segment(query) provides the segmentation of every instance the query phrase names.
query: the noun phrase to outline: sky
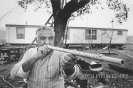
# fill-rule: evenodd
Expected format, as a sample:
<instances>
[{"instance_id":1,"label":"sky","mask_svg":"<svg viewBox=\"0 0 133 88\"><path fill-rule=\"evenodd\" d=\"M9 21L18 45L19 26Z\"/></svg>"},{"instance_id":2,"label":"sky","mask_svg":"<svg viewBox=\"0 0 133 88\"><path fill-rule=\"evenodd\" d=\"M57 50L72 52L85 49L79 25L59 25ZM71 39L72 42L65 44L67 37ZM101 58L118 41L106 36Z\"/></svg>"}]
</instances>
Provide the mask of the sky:
<instances>
[{"instance_id":1,"label":"sky","mask_svg":"<svg viewBox=\"0 0 133 88\"><path fill-rule=\"evenodd\" d=\"M44 6L36 11L34 9L36 8L32 5L29 5L27 10L26 11L17 5L17 1L19 0L0 0L0 20L1 18L1 17L10 11L12 12L8 14L0 21L0 26L3 27L5 27L5 24L19 24L26 25L24 24L31 25L44 25L46 21L47 21L50 16L50 14L45 10ZM114 11L108 9L106 5L104 5L102 6L106 8L102 9L104 10L96 9L94 5L92 8L92 13L86 15L81 18L82 17L75 18L75 20L69 22L69 26L84 27L93 27L108 28L112 28L112 23L109 22L113 19L114 19ZM115 28L122 29L127 29L128 31L128 35L133 35L133 8L132 8L130 12L129 13L127 21L125 22L121 25L114 21L113 27ZM133 0L123 0L127 5L133 7L133 2Z\"/></svg>"}]
</instances>

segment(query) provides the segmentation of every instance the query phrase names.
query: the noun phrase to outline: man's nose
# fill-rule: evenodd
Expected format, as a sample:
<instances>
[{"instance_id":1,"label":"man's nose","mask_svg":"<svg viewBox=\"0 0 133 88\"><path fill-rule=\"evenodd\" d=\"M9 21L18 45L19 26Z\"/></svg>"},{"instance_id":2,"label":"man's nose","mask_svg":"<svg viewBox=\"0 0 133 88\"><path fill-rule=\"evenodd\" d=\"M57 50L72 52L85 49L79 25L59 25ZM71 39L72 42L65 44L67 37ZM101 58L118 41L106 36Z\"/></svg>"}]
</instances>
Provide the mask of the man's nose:
<instances>
[{"instance_id":1,"label":"man's nose","mask_svg":"<svg viewBox=\"0 0 133 88\"><path fill-rule=\"evenodd\" d=\"M47 44L49 44L49 40L47 38L45 42Z\"/></svg>"}]
</instances>

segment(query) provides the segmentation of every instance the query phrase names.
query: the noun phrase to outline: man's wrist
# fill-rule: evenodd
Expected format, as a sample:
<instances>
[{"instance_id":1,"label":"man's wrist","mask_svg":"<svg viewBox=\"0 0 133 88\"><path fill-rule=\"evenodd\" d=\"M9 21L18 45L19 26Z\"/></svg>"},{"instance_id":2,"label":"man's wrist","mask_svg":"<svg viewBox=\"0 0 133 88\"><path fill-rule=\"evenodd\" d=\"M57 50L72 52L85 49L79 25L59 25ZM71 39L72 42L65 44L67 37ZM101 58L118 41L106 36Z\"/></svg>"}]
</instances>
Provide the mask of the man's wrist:
<instances>
[{"instance_id":1,"label":"man's wrist","mask_svg":"<svg viewBox=\"0 0 133 88\"><path fill-rule=\"evenodd\" d=\"M72 75L75 71L75 67L74 66L71 68L64 68L64 71L67 76L68 76Z\"/></svg>"}]
</instances>

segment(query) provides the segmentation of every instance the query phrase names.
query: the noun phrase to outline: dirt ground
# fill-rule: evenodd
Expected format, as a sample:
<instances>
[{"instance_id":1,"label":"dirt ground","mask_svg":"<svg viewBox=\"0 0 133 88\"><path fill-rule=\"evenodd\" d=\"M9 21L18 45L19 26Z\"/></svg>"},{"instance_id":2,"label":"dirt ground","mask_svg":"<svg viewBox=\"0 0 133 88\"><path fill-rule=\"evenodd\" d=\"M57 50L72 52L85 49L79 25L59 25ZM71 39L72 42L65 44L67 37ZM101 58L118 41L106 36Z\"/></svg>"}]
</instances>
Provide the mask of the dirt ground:
<instances>
[{"instance_id":1,"label":"dirt ground","mask_svg":"<svg viewBox=\"0 0 133 88\"><path fill-rule=\"evenodd\" d=\"M111 50L111 53L115 53L115 56L114 54L112 55L108 55L109 57L113 57L120 58L125 60L125 63L121 65L116 64L104 61L100 61L98 60L81 57L78 58L82 59L84 58L85 61L89 63L92 61L95 61L102 64L103 66L103 71L100 72L100 75L104 75L104 77L107 83L108 88L133 88L133 75L132 73L130 74L127 72L123 72L112 69L110 67L108 64L112 64L120 67L123 67L131 71L132 72L133 72L133 45L127 45L125 49L124 47L124 50ZM5 78L7 77L11 68L16 62L13 62L13 63L2 65L0 65L0 75ZM106 50L99 49L97 50L86 50L83 52L94 53L92 54L108 53L108 51ZM3 82L2 78L0 76L0 88L14 88L8 85L6 84L8 83ZM94 85L98 82L94 79L96 78L91 78L93 79L89 79L89 85ZM19 84L12 81L8 79L7 81L9 82L17 88L19 85ZM125 71L127 71L126 69Z\"/></svg>"}]
</instances>

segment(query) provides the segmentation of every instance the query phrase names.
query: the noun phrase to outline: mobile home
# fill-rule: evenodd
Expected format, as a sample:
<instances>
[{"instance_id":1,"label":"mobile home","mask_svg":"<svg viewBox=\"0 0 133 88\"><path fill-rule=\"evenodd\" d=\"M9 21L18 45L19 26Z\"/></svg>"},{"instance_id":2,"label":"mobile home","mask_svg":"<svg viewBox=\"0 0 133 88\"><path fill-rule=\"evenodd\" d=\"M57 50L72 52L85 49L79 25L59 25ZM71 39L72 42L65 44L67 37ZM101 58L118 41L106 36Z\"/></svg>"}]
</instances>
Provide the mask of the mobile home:
<instances>
[{"instance_id":1,"label":"mobile home","mask_svg":"<svg viewBox=\"0 0 133 88\"><path fill-rule=\"evenodd\" d=\"M68 27L67 38L66 42L65 40L67 46L68 45L79 45L83 44L81 45L86 44L84 45L89 44L90 44L94 46L107 45L111 43L114 46L120 46L120 47L125 44L126 44L127 32L129 31L126 29L119 29L105 28L101 28L85 27Z\"/></svg>"},{"instance_id":2,"label":"mobile home","mask_svg":"<svg viewBox=\"0 0 133 88\"><path fill-rule=\"evenodd\" d=\"M125 44L126 44L127 32L129 31L126 29L119 29L105 28L101 28L85 27L68 27L68 32L66 33L67 35L65 42L64 40L65 45L69 46L74 45L86 45L90 44L96 46L102 45L106 45L110 43L111 41L111 44L117 46L121 46ZM7 24L6 27L6 43L11 44L22 44L20 45L24 44L27 45L25 44L30 44L33 40L35 37L36 32L37 28L41 27L41 25L19 25Z\"/></svg>"},{"instance_id":3,"label":"mobile home","mask_svg":"<svg viewBox=\"0 0 133 88\"><path fill-rule=\"evenodd\" d=\"M17 45L21 44L22 45L26 45L31 43L35 37L36 32L37 28L42 27L39 25L18 25L10 24L6 24L6 43L13 45Z\"/></svg>"}]
</instances>

